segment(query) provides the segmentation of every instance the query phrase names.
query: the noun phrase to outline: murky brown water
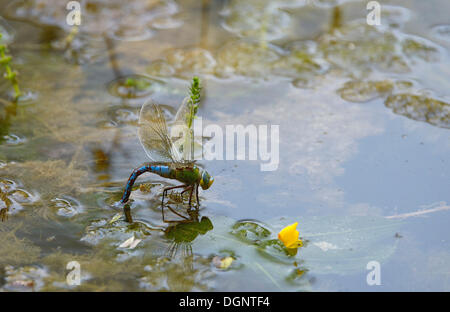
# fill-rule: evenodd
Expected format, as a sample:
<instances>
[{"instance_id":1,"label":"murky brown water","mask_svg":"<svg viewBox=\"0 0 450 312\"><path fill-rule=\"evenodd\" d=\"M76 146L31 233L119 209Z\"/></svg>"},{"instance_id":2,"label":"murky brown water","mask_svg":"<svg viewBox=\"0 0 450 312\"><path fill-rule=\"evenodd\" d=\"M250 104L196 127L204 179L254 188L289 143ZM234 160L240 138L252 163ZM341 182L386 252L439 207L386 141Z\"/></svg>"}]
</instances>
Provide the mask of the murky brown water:
<instances>
[{"instance_id":1,"label":"murky brown water","mask_svg":"<svg viewBox=\"0 0 450 312\"><path fill-rule=\"evenodd\" d=\"M8 208L8 219L0 223L0 290L85 290L106 291L145 290L162 291L245 290L288 291L311 290L450 290L450 249L448 221L450 217L450 100L449 93L450 3L444 0L424 1L416 0L382 1L381 26L367 26L365 1L316 0L305 4L304 0L190 1L86 1L82 11L82 22L76 34L66 22L66 1L4 1L0 6L0 30L6 36L24 95L16 105L10 101L12 89L8 80L0 80L0 209ZM194 75L201 77L204 91L199 113L205 124L280 125L280 163L277 171L261 172L259 161L202 161L202 165L216 177L213 186L200 194L202 205L198 222L175 226L162 222L160 209L161 189L173 182L150 174L140 177L130 199L134 224L126 223L118 203L131 170L148 160L136 134L140 106L150 98L164 104L169 116L176 112ZM305 244L294 257L286 254L276 239L279 229L296 221ZM381 262L382 286L367 286L368 261ZM68 286L66 264L77 260L81 270L81 286ZM232 265L226 271L217 267L217 258L234 257ZM142 240L135 248L124 248L119 245L132 236ZM125 84L131 76L140 87L130 93ZM385 218L400 215L404 218Z\"/></svg>"}]
</instances>

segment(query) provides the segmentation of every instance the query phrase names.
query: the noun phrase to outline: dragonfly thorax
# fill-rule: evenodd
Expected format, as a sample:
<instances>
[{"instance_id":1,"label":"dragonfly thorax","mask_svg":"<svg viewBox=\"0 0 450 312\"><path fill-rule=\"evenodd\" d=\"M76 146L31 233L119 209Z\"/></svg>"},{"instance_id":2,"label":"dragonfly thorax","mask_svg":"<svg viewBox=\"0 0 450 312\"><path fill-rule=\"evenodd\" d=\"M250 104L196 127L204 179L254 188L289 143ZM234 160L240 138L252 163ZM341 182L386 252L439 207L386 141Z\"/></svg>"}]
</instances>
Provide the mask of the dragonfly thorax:
<instances>
[{"instance_id":1,"label":"dragonfly thorax","mask_svg":"<svg viewBox=\"0 0 450 312\"><path fill-rule=\"evenodd\" d=\"M209 188L212 184L214 180L209 174L206 170L202 170L196 166L188 167L181 168L179 167L170 172L167 177L175 179L188 185L192 185L196 184L201 186L205 190ZM157 173L161 175L160 173L156 172Z\"/></svg>"}]
</instances>

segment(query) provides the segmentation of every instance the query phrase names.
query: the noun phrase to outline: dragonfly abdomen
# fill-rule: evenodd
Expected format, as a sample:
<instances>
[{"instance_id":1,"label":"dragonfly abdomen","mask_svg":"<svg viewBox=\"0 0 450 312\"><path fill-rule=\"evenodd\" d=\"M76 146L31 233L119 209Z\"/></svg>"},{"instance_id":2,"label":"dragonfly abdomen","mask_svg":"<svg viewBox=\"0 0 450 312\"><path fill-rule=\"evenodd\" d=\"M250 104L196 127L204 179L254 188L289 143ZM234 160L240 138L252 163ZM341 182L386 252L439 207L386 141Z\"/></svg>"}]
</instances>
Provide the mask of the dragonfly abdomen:
<instances>
[{"instance_id":1,"label":"dragonfly abdomen","mask_svg":"<svg viewBox=\"0 0 450 312\"><path fill-rule=\"evenodd\" d=\"M149 165L144 165L138 168L133 171L129 178L122 198L121 201L123 203L127 202L129 197L131 193L132 186L133 186L137 178L137 177L146 172L149 172L154 173L166 178L173 178L175 177L175 173L173 169L168 166L162 165L153 165L147 164Z\"/></svg>"},{"instance_id":2,"label":"dragonfly abdomen","mask_svg":"<svg viewBox=\"0 0 450 312\"><path fill-rule=\"evenodd\" d=\"M129 195L130 197L132 187L138 176L148 171L149 171L149 166L145 165L139 168L135 169L130 176L126 185L125 191L122 197L121 202L124 203L128 201Z\"/></svg>"},{"instance_id":3,"label":"dragonfly abdomen","mask_svg":"<svg viewBox=\"0 0 450 312\"><path fill-rule=\"evenodd\" d=\"M162 165L149 165L148 167L148 171L160 175L161 177L168 178L174 178L174 170L168 166Z\"/></svg>"}]
</instances>

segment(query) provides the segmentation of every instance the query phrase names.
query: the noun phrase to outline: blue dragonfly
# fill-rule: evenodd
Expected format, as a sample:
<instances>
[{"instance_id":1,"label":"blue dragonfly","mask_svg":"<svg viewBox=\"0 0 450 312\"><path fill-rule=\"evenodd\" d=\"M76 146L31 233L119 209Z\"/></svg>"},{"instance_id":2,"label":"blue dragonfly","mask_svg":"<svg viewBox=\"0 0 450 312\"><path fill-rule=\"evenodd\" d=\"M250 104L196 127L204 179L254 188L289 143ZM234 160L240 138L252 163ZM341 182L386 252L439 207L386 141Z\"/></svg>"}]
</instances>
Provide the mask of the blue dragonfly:
<instances>
[{"instance_id":1,"label":"blue dragonfly","mask_svg":"<svg viewBox=\"0 0 450 312\"><path fill-rule=\"evenodd\" d=\"M164 220L164 200L170 190L182 188L181 197L184 193L189 192L189 208L192 208L192 199L194 191L196 196L196 209L198 212L199 206L199 201L198 190L199 186L206 190L213 184L214 178L206 171L195 164L195 153L201 143L201 138L194 137L192 129L189 128L187 118L189 111L189 98L185 98L176 115L169 134L165 116L160 106L152 100L147 101L142 107L140 112L138 134L141 143L150 161L133 170L126 185L124 193L121 200L122 204L126 203L129 198L134 184L137 178L144 173L148 172L156 174L162 177L176 180L182 183L181 185L163 188L162 201L161 200L162 217L165 222L173 222ZM185 219L188 219L174 210L174 209L167 205L167 208L177 215Z\"/></svg>"}]
</instances>

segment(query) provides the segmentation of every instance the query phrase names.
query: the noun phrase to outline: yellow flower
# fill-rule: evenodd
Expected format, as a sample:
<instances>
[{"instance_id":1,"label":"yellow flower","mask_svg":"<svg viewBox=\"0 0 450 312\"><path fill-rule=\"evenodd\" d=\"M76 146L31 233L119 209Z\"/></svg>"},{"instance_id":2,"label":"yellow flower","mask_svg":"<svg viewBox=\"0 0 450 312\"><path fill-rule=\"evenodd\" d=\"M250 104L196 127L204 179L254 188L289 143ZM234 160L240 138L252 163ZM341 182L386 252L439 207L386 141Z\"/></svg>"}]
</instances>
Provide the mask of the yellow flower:
<instances>
[{"instance_id":1,"label":"yellow flower","mask_svg":"<svg viewBox=\"0 0 450 312\"><path fill-rule=\"evenodd\" d=\"M228 256L224 258L220 258L219 256L215 256L212 260L214 265L218 268L221 269L225 270L228 269L234 260L234 258L229 256Z\"/></svg>"},{"instance_id":2,"label":"yellow flower","mask_svg":"<svg viewBox=\"0 0 450 312\"><path fill-rule=\"evenodd\" d=\"M296 228L297 228L298 222L295 223L286 227L279 232L278 237L281 242L288 248L297 248L302 246L303 244L301 240L299 238L299 230L298 232Z\"/></svg>"}]
</instances>

